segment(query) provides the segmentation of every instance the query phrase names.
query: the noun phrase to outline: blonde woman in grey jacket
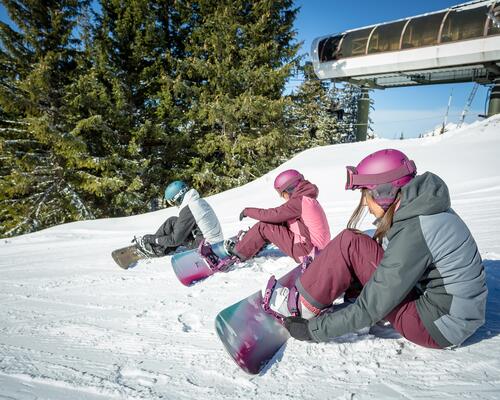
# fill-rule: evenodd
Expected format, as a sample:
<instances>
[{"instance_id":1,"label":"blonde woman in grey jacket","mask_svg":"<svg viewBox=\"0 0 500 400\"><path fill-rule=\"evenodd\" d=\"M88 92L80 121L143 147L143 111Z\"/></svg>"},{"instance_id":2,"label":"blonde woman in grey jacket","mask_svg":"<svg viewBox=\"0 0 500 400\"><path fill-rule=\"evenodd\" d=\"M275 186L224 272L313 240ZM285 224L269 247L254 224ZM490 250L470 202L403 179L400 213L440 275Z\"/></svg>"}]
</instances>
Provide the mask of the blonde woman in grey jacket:
<instances>
[{"instance_id":1,"label":"blonde woman in grey jacket","mask_svg":"<svg viewBox=\"0 0 500 400\"><path fill-rule=\"evenodd\" d=\"M361 190L361 200L346 229L333 239L297 281L296 285L307 311L303 316L314 314L313 318L286 317L285 325L293 337L300 340L325 341L375 324L382 319L388 320L402 336L415 343L430 348L444 348L460 345L484 324L487 293L484 268L477 246L467 226L451 208L448 187L438 176L429 172L416 176L416 165L398 150L387 149L370 154L355 167L348 167L346 189ZM322 313L336 298L349 289L353 282L361 283L362 289L355 302L336 312ZM355 229L365 206L379 221L373 239Z\"/></svg>"}]
</instances>

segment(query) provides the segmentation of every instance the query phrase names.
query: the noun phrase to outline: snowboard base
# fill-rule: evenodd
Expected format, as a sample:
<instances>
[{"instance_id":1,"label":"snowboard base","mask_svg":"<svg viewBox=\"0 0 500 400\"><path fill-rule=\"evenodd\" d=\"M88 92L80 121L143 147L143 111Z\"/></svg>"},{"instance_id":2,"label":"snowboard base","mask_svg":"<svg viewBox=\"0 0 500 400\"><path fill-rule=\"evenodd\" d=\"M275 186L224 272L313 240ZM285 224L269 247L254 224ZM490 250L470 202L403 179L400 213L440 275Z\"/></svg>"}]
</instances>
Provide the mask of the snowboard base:
<instances>
[{"instance_id":1,"label":"snowboard base","mask_svg":"<svg viewBox=\"0 0 500 400\"><path fill-rule=\"evenodd\" d=\"M227 272L235 260L230 260L228 255L224 248L224 242L222 241L215 244L211 245L211 250L223 265L223 269L218 270L211 267L205 257L200 254L200 249L197 248L174 254L171 259L171 265L176 276L183 285L189 286L212 275L217 272L222 271ZM277 247L268 245L257 254L256 257L267 257L265 256L279 257L285 255Z\"/></svg>"},{"instance_id":2,"label":"snowboard base","mask_svg":"<svg viewBox=\"0 0 500 400\"><path fill-rule=\"evenodd\" d=\"M131 268L137 265L138 261L144 259L149 258L141 252L135 244L115 250L111 254L113 259L121 268L126 269Z\"/></svg>"},{"instance_id":3,"label":"snowboard base","mask_svg":"<svg viewBox=\"0 0 500 400\"><path fill-rule=\"evenodd\" d=\"M215 326L218 336L227 352L238 366L249 374L257 374L263 369L290 337L289 333L275 317L265 312L262 306L262 293L258 291L250 296L228 307L220 312L215 319ZM299 265L278 280L280 284L289 288L294 287L297 278L302 274L302 265Z\"/></svg>"},{"instance_id":4,"label":"snowboard base","mask_svg":"<svg viewBox=\"0 0 500 400\"><path fill-rule=\"evenodd\" d=\"M198 248L183 252L174 254L171 260L171 263L175 274L181 283L186 286L189 286L197 281L204 279L212 275L217 271L210 267L207 261L200 253ZM215 244L211 245L211 249L216 256L222 260L227 259L228 255L224 249L223 243L222 241Z\"/></svg>"}]
</instances>

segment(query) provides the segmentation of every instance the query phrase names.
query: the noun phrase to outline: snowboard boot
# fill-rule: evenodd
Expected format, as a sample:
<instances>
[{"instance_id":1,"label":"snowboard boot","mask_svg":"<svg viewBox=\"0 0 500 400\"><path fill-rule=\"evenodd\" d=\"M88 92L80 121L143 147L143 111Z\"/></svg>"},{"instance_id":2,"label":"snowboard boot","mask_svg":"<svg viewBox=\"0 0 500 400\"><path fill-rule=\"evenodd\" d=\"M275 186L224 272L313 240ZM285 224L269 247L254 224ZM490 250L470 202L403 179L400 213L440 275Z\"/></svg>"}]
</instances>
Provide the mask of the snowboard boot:
<instances>
[{"instance_id":1,"label":"snowboard boot","mask_svg":"<svg viewBox=\"0 0 500 400\"><path fill-rule=\"evenodd\" d=\"M154 250L151 244L144 241L142 236L138 236L140 237L134 237L133 241L136 245L139 251L149 258L153 257L157 257L157 255Z\"/></svg>"},{"instance_id":2,"label":"snowboard boot","mask_svg":"<svg viewBox=\"0 0 500 400\"><path fill-rule=\"evenodd\" d=\"M288 306L288 302L290 293L290 289L283 286L277 281L272 289L268 304L269 308L273 311L279 314L284 317L292 316L292 312L290 310ZM262 295L264 299L268 292L269 286L264 289Z\"/></svg>"},{"instance_id":3,"label":"snowboard boot","mask_svg":"<svg viewBox=\"0 0 500 400\"><path fill-rule=\"evenodd\" d=\"M226 239L223 244L224 248L224 249L229 256L237 257L240 261L244 261L247 259L237 252L235 248L237 244L243 237L246 232L244 231L240 231L236 236L235 238Z\"/></svg>"},{"instance_id":4,"label":"snowboard boot","mask_svg":"<svg viewBox=\"0 0 500 400\"><path fill-rule=\"evenodd\" d=\"M263 300L263 307L265 311L282 321L286 317L295 316L299 316L306 319L310 319L318 315L320 310L315 309L314 311L307 306L305 301L299 293L295 285L290 290L290 288L283 286L272 276L262 294Z\"/></svg>"}]
</instances>

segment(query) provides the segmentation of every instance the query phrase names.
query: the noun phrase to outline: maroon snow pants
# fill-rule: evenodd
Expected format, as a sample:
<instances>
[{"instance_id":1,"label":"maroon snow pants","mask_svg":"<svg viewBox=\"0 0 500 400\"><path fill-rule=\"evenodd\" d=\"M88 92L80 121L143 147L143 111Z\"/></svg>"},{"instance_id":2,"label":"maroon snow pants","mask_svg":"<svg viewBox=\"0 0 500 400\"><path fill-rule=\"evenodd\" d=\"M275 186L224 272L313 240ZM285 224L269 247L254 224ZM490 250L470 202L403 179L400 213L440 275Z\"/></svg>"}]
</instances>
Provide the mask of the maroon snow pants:
<instances>
[{"instance_id":1,"label":"maroon snow pants","mask_svg":"<svg viewBox=\"0 0 500 400\"><path fill-rule=\"evenodd\" d=\"M384 254L384 250L377 242L367 235L351 231L346 229L333 239L310 265L300 278L300 294L315 307L324 308L330 305L338 297L350 288L351 284L357 280L364 286L368 282ZM422 346L430 348L441 348L431 337L422 322L416 308L416 301L418 294L413 290L400 304L385 317L400 334L410 341Z\"/></svg>"},{"instance_id":2,"label":"maroon snow pants","mask_svg":"<svg viewBox=\"0 0 500 400\"><path fill-rule=\"evenodd\" d=\"M307 255L311 252L313 247L311 243L296 243L294 239L294 234L287 226L262 222L258 222L249 230L237 244L235 248L236 252L245 259L253 257L261 250L263 246L269 242L275 244L278 248L297 262L301 262L299 258Z\"/></svg>"}]
</instances>

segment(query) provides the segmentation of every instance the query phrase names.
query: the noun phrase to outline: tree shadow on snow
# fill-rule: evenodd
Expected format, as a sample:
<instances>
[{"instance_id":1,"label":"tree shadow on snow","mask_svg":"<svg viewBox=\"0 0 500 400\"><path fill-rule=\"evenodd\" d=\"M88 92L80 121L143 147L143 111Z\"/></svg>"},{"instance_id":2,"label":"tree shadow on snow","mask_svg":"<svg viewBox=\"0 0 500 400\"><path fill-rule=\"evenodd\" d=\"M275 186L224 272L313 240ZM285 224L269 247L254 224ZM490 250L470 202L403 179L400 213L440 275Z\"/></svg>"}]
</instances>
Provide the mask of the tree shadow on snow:
<instances>
[{"instance_id":1,"label":"tree shadow on snow","mask_svg":"<svg viewBox=\"0 0 500 400\"><path fill-rule=\"evenodd\" d=\"M486 321L484 325L476 331L477 332L473 335L462 344L462 347L471 345L479 342L483 340L492 338L500 334L500 260L483 260L483 264L485 268L488 291L488 295L486 309Z\"/></svg>"}]
</instances>

